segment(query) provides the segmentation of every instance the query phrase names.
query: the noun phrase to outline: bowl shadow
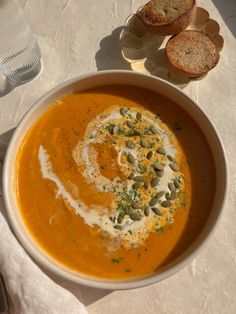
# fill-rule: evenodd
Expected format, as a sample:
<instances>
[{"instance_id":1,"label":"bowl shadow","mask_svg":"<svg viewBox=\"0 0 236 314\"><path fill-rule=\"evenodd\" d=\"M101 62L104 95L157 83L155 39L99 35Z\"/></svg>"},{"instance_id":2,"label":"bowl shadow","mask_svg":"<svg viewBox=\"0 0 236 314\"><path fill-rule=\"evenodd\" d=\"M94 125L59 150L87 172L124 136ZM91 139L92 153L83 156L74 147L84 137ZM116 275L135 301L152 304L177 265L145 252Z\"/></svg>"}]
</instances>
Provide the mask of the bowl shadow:
<instances>
[{"instance_id":1,"label":"bowl shadow","mask_svg":"<svg viewBox=\"0 0 236 314\"><path fill-rule=\"evenodd\" d=\"M72 293L84 306L88 306L105 297L113 292L112 290L108 290L89 287L87 286L80 285L64 279L52 273L38 265L41 269L43 271L57 284L61 286Z\"/></svg>"}]
</instances>

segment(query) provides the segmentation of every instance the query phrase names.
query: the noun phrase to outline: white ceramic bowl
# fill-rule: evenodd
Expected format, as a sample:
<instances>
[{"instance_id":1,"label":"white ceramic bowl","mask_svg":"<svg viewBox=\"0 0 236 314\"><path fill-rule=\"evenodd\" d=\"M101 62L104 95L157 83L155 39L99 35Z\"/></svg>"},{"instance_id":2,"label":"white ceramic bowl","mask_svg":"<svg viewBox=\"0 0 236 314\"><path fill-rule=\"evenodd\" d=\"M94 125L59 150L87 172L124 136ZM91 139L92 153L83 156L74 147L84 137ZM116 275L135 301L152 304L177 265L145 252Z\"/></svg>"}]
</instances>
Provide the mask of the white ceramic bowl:
<instances>
[{"instance_id":1,"label":"white ceramic bowl","mask_svg":"<svg viewBox=\"0 0 236 314\"><path fill-rule=\"evenodd\" d=\"M164 80L154 77L136 73L129 71L104 71L80 76L65 82L54 88L39 99L31 108L19 124L10 142L5 158L3 176L3 190L7 215L10 224L15 234L28 253L40 264L48 270L64 278L72 281L76 283L98 288L109 289L126 289L135 288L155 283L162 280L178 271L191 261L199 253L199 249L205 244L217 222L223 207L227 188L227 170L225 154L220 138L215 128L206 115L193 101L180 90ZM214 160L217 171L216 176L216 188L214 201L209 218L204 227L197 238L187 250L176 259L159 271L151 275L141 278L125 280L107 280L99 279L80 274L66 268L44 252L31 236L24 224L19 212L13 187L14 175L14 167L17 151L25 135L32 125L35 120L57 99L66 94L76 91L80 91L107 84L128 84L146 88L157 92L173 100L181 107L197 122L204 134L208 142L214 157Z\"/></svg>"}]
</instances>

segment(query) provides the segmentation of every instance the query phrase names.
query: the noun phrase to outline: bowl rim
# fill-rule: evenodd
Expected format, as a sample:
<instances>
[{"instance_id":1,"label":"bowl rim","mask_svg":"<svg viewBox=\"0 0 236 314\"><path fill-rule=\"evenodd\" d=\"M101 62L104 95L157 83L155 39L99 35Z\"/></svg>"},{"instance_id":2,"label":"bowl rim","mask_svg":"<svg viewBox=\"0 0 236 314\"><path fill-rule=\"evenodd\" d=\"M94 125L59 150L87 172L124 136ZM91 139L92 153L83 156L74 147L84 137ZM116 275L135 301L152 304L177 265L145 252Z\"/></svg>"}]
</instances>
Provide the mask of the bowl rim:
<instances>
[{"instance_id":1,"label":"bowl rim","mask_svg":"<svg viewBox=\"0 0 236 314\"><path fill-rule=\"evenodd\" d=\"M184 267L190 263L193 259L197 257L202 248L209 240L213 234L223 212L228 190L228 169L226 155L224 146L216 128L214 124L208 116L200 107L197 103L181 90L169 82L162 79L141 73L138 73L127 70L108 70L104 71L92 72L74 77L59 84L45 93L32 104L18 124L8 146L3 167L3 197L5 205L6 216L15 236L26 251L33 259L38 264L53 274L78 284L81 284L93 288L97 288L109 290L120 290L138 288L153 284L161 281L180 271ZM102 278L91 277L85 278L80 276L80 274L72 274L63 269L58 267L44 258L40 251L33 251L30 244L21 232L15 219L14 214L11 208L11 200L8 194L7 185L9 165L9 161L14 141L21 129L23 122L30 117L31 113L35 107L40 103L64 88L85 79L96 76L121 74L135 76L141 76L147 79L159 81L183 96L201 113L214 133L214 136L218 142L222 157L223 162L222 167L224 179L222 190L223 192L221 202L221 207L207 231L205 231L205 225L197 237L190 246L173 261L167 265L167 269L147 276L121 280L106 280ZM34 240L39 248L45 251L38 243ZM32 119L31 127L36 120ZM200 127L203 133L205 131ZM17 146L19 149L20 142ZM203 230L206 233L203 235ZM50 256L47 252L46 254Z\"/></svg>"}]
</instances>

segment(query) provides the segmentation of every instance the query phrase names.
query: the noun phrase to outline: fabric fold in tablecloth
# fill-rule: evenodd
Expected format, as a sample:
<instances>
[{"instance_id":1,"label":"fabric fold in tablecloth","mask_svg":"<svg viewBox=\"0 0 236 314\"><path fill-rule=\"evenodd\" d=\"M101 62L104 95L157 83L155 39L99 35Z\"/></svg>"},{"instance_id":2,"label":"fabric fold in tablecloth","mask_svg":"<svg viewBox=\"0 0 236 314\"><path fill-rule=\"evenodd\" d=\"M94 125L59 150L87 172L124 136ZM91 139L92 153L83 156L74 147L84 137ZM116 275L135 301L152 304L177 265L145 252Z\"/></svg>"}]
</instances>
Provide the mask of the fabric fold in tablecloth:
<instances>
[{"instance_id":1,"label":"fabric fold in tablecloth","mask_svg":"<svg viewBox=\"0 0 236 314\"><path fill-rule=\"evenodd\" d=\"M58 314L62 313L75 314L86 314L87 312L83 304L70 292L57 284L44 273L30 258L18 242L11 231L1 211L0 213L0 272L3 276L8 294L10 298L10 313L23 314ZM0 209L3 209L2 199L0 199Z\"/></svg>"}]
</instances>

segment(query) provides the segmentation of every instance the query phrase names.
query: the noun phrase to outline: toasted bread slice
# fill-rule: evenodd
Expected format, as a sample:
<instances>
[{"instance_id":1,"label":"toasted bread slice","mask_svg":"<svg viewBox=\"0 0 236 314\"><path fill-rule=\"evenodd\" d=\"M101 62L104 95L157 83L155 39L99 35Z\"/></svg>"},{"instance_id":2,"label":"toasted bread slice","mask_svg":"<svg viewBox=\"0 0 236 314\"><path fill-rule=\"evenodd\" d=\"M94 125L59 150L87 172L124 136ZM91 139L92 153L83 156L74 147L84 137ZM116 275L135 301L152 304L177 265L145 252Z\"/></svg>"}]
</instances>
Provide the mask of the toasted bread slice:
<instances>
[{"instance_id":1,"label":"toasted bread slice","mask_svg":"<svg viewBox=\"0 0 236 314\"><path fill-rule=\"evenodd\" d=\"M137 14L144 24L149 32L154 33L158 35L173 35L179 33L185 29L190 23L194 15L196 5L194 0L151 0L145 5L137 11Z\"/></svg>"},{"instance_id":2,"label":"toasted bread slice","mask_svg":"<svg viewBox=\"0 0 236 314\"><path fill-rule=\"evenodd\" d=\"M210 70L216 66L218 62L220 57L219 52L215 43L211 40L209 36L198 31L192 30L187 30L176 35L169 39L166 46L166 52L169 63L174 70L185 75L189 77L199 77L205 74Z\"/></svg>"}]
</instances>

